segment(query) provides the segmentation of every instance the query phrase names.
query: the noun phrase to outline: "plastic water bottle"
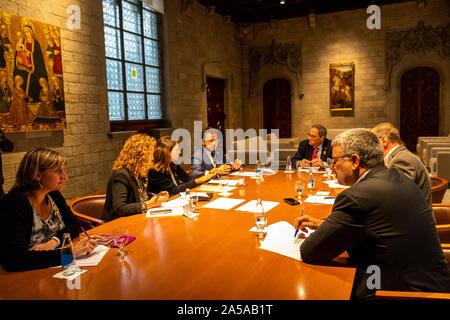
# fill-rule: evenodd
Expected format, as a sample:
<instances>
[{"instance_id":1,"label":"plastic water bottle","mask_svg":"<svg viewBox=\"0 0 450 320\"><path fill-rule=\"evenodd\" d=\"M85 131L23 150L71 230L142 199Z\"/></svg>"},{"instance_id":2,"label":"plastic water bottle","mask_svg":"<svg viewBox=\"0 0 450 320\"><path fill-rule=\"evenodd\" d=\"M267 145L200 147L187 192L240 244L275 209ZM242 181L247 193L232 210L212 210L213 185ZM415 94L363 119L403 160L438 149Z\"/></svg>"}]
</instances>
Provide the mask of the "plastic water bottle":
<instances>
[{"instance_id":1,"label":"plastic water bottle","mask_svg":"<svg viewBox=\"0 0 450 320\"><path fill-rule=\"evenodd\" d=\"M286 165L286 171L291 171L292 169L291 160L290 156L287 156Z\"/></svg>"},{"instance_id":2,"label":"plastic water bottle","mask_svg":"<svg viewBox=\"0 0 450 320\"><path fill-rule=\"evenodd\" d=\"M256 163L256 167L255 171L256 175L257 178L261 178L261 168L259 160L257 160Z\"/></svg>"},{"instance_id":3,"label":"plastic water bottle","mask_svg":"<svg viewBox=\"0 0 450 320\"><path fill-rule=\"evenodd\" d=\"M189 216L192 212L191 205L190 201L191 195L190 189L188 187L185 192L184 207L184 213L188 214Z\"/></svg>"},{"instance_id":4,"label":"plastic water bottle","mask_svg":"<svg viewBox=\"0 0 450 320\"><path fill-rule=\"evenodd\" d=\"M73 246L70 235L69 233L64 233L63 237L63 241L61 249L61 263L63 271L63 275L68 276L73 275L77 270L76 261L74 255L74 251Z\"/></svg>"},{"instance_id":5,"label":"plastic water bottle","mask_svg":"<svg viewBox=\"0 0 450 320\"><path fill-rule=\"evenodd\" d=\"M311 168L310 167L309 172L308 189L311 190L315 189L314 188L315 182L313 172Z\"/></svg>"}]
</instances>

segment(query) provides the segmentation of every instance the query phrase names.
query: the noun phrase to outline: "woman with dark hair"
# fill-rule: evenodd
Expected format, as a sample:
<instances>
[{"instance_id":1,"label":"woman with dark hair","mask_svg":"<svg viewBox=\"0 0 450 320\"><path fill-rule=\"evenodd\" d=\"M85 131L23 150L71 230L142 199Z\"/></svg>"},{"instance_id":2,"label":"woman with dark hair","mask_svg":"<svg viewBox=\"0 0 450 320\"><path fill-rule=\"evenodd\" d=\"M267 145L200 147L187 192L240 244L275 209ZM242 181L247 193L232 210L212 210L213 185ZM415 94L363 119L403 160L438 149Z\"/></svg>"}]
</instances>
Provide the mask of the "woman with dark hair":
<instances>
[{"instance_id":1,"label":"woman with dark hair","mask_svg":"<svg viewBox=\"0 0 450 320\"><path fill-rule=\"evenodd\" d=\"M16 182L11 190L0 202L0 263L6 271L19 271L37 269L55 266L61 264L61 255L60 250L55 250L62 242L64 233L70 233L72 239L77 238L81 230L77 220L60 192L63 187L63 182L69 178L63 169L67 159L58 152L43 148L36 148L26 153L19 166L16 177ZM92 235L90 240L86 236L74 245L74 256L78 257L92 252L96 246L97 236Z\"/></svg>"},{"instance_id":2,"label":"woman with dark hair","mask_svg":"<svg viewBox=\"0 0 450 320\"><path fill-rule=\"evenodd\" d=\"M180 166L175 164L179 157L178 142L171 140L169 136L162 136L157 142L155 147L153 160L148 173L148 189L150 192L157 193L164 190L169 192L171 196L184 191L188 188L193 188L208 181L217 175L214 173L209 173L195 179L194 179Z\"/></svg>"}]
</instances>

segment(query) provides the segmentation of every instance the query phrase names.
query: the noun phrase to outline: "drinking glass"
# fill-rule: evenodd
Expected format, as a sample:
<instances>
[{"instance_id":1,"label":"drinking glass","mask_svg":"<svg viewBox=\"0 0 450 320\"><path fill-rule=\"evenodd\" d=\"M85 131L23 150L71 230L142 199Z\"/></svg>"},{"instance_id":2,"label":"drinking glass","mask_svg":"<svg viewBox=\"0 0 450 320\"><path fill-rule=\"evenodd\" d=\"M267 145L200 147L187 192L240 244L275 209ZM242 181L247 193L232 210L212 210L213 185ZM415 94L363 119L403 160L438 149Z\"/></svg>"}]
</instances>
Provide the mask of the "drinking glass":
<instances>
[{"instance_id":1,"label":"drinking glass","mask_svg":"<svg viewBox=\"0 0 450 320\"><path fill-rule=\"evenodd\" d=\"M301 162L302 161L297 161L296 164L296 168L299 175L301 172L301 167L302 169Z\"/></svg>"},{"instance_id":2,"label":"drinking glass","mask_svg":"<svg viewBox=\"0 0 450 320\"><path fill-rule=\"evenodd\" d=\"M301 204L301 198L304 187L304 186L301 180L297 180L294 187L296 192L298 196L298 200Z\"/></svg>"},{"instance_id":3,"label":"drinking glass","mask_svg":"<svg viewBox=\"0 0 450 320\"><path fill-rule=\"evenodd\" d=\"M127 252L123 250L123 249L127 242L128 238L128 229L123 227L117 227L119 228L114 228L112 233L114 242L117 247L119 248L119 252L117 254L118 256L123 257L128 254L127 253Z\"/></svg>"},{"instance_id":4,"label":"drinking glass","mask_svg":"<svg viewBox=\"0 0 450 320\"><path fill-rule=\"evenodd\" d=\"M267 215L265 214L261 199L258 199L257 202L256 206L255 219L256 233L259 238L263 237L267 231L266 229L267 223Z\"/></svg>"}]
</instances>

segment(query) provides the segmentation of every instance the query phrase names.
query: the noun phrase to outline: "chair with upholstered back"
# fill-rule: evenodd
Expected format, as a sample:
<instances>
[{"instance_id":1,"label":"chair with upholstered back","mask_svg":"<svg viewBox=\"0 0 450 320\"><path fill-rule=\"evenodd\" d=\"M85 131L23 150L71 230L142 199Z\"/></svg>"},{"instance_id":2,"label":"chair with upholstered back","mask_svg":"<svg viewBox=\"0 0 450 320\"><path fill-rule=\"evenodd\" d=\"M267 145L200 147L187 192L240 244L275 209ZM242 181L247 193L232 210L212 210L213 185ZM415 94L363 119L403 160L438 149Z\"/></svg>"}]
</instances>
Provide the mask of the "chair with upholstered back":
<instances>
[{"instance_id":1,"label":"chair with upholstered back","mask_svg":"<svg viewBox=\"0 0 450 320\"><path fill-rule=\"evenodd\" d=\"M441 203L446 191L448 186L448 182L445 178L435 177L430 177L431 181L432 193L432 203Z\"/></svg>"},{"instance_id":2,"label":"chair with upholstered back","mask_svg":"<svg viewBox=\"0 0 450 320\"><path fill-rule=\"evenodd\" d=\"M72 200L68 203L74 214L78 218L80 225L84 227L86 230L95 227L104 223L102 219L103 208L106 200L106 195L94 195L82 197Z\"/></svg>"}]
</instances>

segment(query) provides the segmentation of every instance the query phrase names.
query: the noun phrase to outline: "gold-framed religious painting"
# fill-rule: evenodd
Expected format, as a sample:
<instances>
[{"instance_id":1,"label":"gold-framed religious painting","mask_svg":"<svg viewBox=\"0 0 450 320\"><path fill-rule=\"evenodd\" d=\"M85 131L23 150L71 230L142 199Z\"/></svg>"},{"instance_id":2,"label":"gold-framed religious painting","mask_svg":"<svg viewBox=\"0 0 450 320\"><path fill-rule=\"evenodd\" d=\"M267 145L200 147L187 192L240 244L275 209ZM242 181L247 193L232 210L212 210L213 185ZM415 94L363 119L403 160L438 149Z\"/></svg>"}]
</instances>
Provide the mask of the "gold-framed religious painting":
<instances>
[{"instance_id":1,"label":"gold-framed religious painting","mask_svg":"<svg viewBox=\"0 0 450 320\"><path fill-rule=\"evenodd\" d=\"M0 10L0 129L6 132L14 132L59 130L66 129L65 103L63 85L63 78L61 52L60 28L56 26L13 15Z\"/></svg>"},{"instance_id":2,"label":"gold-framed religious painting","mask_svg":"<svg viewBox=\"0 0 450 320\"><path fill-rule=\"evenodd\" d=\"M330 64L330 111L354 111L354 80L355 74L354 63L352 62L350 63L346 63Z\"/></svg>"}]
</instances>

